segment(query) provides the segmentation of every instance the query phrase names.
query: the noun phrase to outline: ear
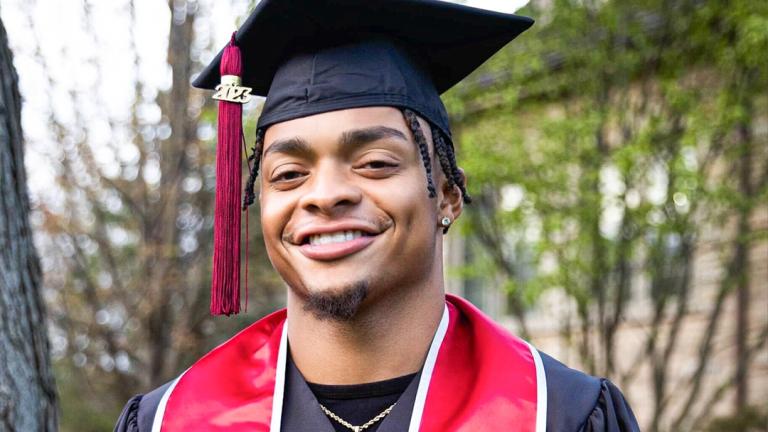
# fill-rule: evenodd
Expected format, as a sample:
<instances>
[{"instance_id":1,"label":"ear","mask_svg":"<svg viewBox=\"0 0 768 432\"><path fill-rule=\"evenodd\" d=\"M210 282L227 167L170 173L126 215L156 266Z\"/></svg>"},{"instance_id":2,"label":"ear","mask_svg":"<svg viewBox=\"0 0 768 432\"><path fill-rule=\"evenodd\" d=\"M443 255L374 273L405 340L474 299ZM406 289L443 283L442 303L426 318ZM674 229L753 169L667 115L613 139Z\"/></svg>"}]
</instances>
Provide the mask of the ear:
<instances>
[{"instance_id":1,"label":"ear","mask_svg":"<svg viewBox=\"0 0 768 432\"><path fill-rule=\"evenodd\" d=\"M441 218L446 216L450 218L452 223L456 221L462 212L464 203L464 198L460 188L456 185L450 185L445 175L440 175L438 199L439 203L439 217ZM462 183L466 186L466 177L464 172L460 167L459 170Z\"/></svg>"}]
</instances>

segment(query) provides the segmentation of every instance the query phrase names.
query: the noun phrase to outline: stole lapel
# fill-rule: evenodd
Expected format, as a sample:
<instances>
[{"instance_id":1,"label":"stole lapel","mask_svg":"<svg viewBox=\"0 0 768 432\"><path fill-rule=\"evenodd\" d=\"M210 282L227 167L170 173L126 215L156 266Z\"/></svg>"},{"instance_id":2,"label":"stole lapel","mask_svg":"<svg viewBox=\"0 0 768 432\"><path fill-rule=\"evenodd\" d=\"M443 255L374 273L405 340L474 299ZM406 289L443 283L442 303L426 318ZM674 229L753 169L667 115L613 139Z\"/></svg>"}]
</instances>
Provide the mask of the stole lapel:
<instances>
[{"instance_id":1,"label":"stole lapel","mask_svg":"<svg viewBox=\"0 0 768 432\"><path fill-rule=\"evenodd\" d=\"M537 393L543 385L531 347L494 322L465 300L448 294L449 325L434 366L418 432L440 432L444 431L469 432L484 430L501 430L521 432L541 432L537 404Z\"/></svg>"},{"instance_id":2,"label":"stole lapel","mask_svg":"<svg viewBox=\"0 0 768 432\"><path fill-rule=\"evenodd\" d=\"M279 370L279 359L284 337L285 309L261 319L207 354L181 375L165 393L156 413L152 430L166 432L218 431L269 432L272 414L282 396L277 390L282 387L279 383L282 374Z\"/></svg>"}]
</instances>

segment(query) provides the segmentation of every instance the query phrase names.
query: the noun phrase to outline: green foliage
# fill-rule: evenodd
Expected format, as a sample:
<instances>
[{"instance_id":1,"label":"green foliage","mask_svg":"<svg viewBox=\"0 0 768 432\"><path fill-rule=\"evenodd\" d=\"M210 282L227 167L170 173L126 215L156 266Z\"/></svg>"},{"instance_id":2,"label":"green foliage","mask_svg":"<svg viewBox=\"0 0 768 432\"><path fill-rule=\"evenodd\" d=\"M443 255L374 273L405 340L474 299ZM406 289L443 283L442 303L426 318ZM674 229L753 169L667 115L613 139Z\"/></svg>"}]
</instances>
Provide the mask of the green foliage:
<instances>
[{"instance_id":1,"label":"green foliage","mask_svg":"<svg viewBox=\"0 0 768 432\"><path fill-rule=\"evenodd\" d=\"M591 2L558 0L546 11L529 10L521 12L543 17L532 29L445 97L459 134L461 164L468 173L472 195L495 194L504 186L517 185L525 194L518 205L508 209L503 202L494 202L493 218L507 231L520 231L534 223L541 226L541 234L526 242L535 253L534 264L546 253L557 253L561 260L560 272L567 272L554 280L586 283L595 277L593 271L611 269L620 253L632 253L635 245L672 232L682 236L691 234L693 209L705 203L715 209L732 209L744 198L733 192L733 183L708 184L712 160L707 159L708 152L718 155L727 136L738 123L751 120L750 100L765 97L766 79L751 69L766 65L765 5L747 1L667 2L650 0ZM621 220L620 232L610 232L604 221L610 210ZM595 264L595 253L604 254L605 263ZM729 145L725 150L738 152L738 145Z\"/></svg>"},{"instance_id":2,"label":"green foliage","mask_svg":"<svg viewBox=\"0 0 768 432\"><path fill-rule=\"evenodd\" d=\"M747 214L766 199L766 178L755 176L749 192L738 178L748 158L752 171L766 170L766 136L754 133L756 120L768 116L768 3L744 0L718 1L613 0L599 1L554 0L549 8L538 10L535 3L519 13L537 18L536 25L445 96L455 129L460 163L467 172L470 192L476 199L461 227L474 245L476 260L463 273L501 275L510 298L524 309L511 311L525 328L525 309L535 305L543 293L559 290L572 300L578 312L579 329L590 328L601 340L593 349L580 340L582 359L595 373L613 374L612 337L624 317L626 305L637 297L636 275L649 282L652 306L660 323L672 310L686 314L693 252L707 228L719 227L736 214ZM669 355L656 345L656 332L648 338L649 350L658 350L660 358ZM753 233L736 241L753 241L766 233Z\"/></svg>"}]
</instances>

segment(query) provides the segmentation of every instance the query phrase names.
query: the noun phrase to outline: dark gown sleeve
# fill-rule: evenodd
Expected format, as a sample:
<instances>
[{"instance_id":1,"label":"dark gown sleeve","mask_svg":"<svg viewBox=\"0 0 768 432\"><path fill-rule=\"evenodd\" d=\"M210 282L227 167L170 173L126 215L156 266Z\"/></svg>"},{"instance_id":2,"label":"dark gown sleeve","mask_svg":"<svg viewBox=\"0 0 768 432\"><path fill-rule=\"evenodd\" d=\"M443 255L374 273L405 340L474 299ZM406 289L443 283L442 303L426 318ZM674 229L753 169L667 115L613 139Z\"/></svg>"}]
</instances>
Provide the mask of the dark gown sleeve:
<instances>
[{"instance_id":1,"label":"dark gown sleeve","mask_svg":"<svg viewBox=\"0 0 768 432\"><path fill-rule=\"evenodd\" d=\"M547 432L639 432L639 427L632 411L619 389L607 380L591 376L569 368L546 354L540 353L544 367L547 384Z\"/></svg>"},{"instance_id":2,"label":"dark gown sleeve","mask_svg":"<svg viewBox=\"0 0 768 432\"><path fill-rule=\"evenodd\" d=\"M164 394L172 382L169 382L144 395L139 395L135 396L128 401L124 407L122 412L115 425L114 432L150 432L156 411Z\"/></svg>"},{"instance_id":3,"label":"dark gown sleeve","mask_svg":"<svg viewBox=\"0 0 768 432\"><path fill-rule=\"evenodd\" d=\"M594 408L590 414L581 430L585 432L639 432L639 427L631 408L618 388L608 380L602 380L601 385L600 395Z\"/></svg>"},{"instance_id":4,"label":"dark gown sleeve","mask_svg":"<svg viewBox=\"0 0 768 432\"><path fill-rule=\"evenodd\" d=\"M114 428L114 432L137 432L140 430L138 424L138 415L140 402L143 396L144 395L138 395L131 398L124 407L120 415Z\"/></svg>"}]
</instances>

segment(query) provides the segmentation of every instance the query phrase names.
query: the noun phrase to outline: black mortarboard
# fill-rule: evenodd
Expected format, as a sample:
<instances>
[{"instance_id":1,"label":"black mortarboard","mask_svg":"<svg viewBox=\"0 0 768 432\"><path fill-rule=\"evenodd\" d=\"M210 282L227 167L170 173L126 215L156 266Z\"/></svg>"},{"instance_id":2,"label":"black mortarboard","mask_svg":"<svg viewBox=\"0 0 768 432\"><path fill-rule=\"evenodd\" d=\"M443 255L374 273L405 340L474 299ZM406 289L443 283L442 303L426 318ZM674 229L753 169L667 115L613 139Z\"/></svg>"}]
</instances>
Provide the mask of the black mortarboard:
<instances>
[{"instance_id":1,"label":"black mortarboard","mask_svg":"<svg viewBox=\"0 0 768 432\"><path fill-rule=\"evenodd\" d=\"M253 89L253 95L268 96L259 121L259 127L326 111L366 106L394 106L412 108L450 136L447 115L439 96L469 74L507 43L533 24L533 19L434 0L262 0L237 32L235 41L243 53L242 85ZM212 89L220 83L219 65L221 52L192 83L195 87Z\"/></svg>"},{"instance_id":2,"label":"black mortarboard","mask_svg":"<svg viewBox=\"0 0 768 432\"><path fill-rule=\"evenodd\" d=\"M230 42L193 82L194 87L217 90L215 98L219 99L216 204L214 223L214 263L211 312L215 314L230 314L239 312L240 224L238 200L241 184L239 174L242 141L241 104L249 99L249 93L267 97L258 122L260 130L276 123L328 111L371 106L390 106L410 109L423 117L450 139L451 135L447 113L439 95L456 84L533 23L531 18L494 12L436 0L261 0Z\"/></svg>"}]
</instances>

